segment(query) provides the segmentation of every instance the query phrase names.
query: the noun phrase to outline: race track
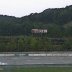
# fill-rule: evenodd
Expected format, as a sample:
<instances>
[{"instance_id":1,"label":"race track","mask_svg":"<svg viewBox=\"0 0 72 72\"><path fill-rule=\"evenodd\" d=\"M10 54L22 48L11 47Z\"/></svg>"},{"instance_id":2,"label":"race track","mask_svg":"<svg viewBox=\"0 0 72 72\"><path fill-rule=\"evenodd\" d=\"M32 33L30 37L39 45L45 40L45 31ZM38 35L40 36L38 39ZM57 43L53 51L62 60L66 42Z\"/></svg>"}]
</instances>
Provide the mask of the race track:
<instances>
[{"instance_id":1,"label":"race track","mask_svg":"<svg viewBox=\"0 0 72 72\"><path fill-rule=\"evenodd\" d=\"M42 65L42 64L45 65L45 64L48 65L48 64L72 64L72 53L71 52L70 53L46 53L46 54L45 53L42 54L42 53L37 54L36 53L34 54L32 53L31 54L30 53L25 55L25 53L19 54L18 53L17 54L11 54L11 56L9 56L10 54L0 54L0 64L2 64L2 65L38 65L38 64L41 64ZM18 54L18 55L17 54Z\"/></svg>"}]
</instances>

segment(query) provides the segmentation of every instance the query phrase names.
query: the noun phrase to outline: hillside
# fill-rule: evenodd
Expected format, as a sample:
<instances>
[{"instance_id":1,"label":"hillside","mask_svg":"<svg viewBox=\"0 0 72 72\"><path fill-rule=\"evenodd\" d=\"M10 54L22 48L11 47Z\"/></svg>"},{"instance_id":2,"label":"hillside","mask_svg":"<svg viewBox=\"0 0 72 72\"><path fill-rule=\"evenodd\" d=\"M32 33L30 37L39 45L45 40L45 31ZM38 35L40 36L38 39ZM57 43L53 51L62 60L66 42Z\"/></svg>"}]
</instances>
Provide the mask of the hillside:
<instances>
[{"instance_id":1,"label":"hillside","mask_svg":"<svg viewBox=\"0 0 72 72\"><path fill-rule=\"evenodd\" d=\"M13 17L12 16L0 15L0 35L3 36L7 35L5 36L10 35L8 36L15 35L31 35L31 29L34 28L43 28L48 29L48 36L55 36L53 37L57 36L61 37L59 36L72 36L71 30L72 32L72 26L71 27L70 25L72 25L71 20L72 22L72 5L70 6L68 6L64 8L47 9L40 13L31 13L30 15L19 18ZM64 28L65 24L67 25L69 23L71 24L69 25L70 26L66 28L65 26Z\"/></svg>"},{"instance_id":2,"label":"hillside","mask_svg":"<svg viewBox=\"0 0 72 72\"><path fill-rule=\"evenodd\" d=\"M47 9L40 13L32 13L28 16L22 17L22 19L29 20L35 22L41 22L46 23L50 23L63 24L67 23L71 21L72 21L72 6L68 6L64 8L59 8L51 9Z\"/></svg>"},{"instance_id":3,"label":"hillside","mask_svg":"<svg viewBox=\"0 0 72 72\"><path fill-rule=\"evenodd\" d=\"M30 51L28 52L32 51L30 52L35 51L35 52L38 51L36 52L41 51L47 51L45 52L50 51L72 51L72 6L68 6L64 8L63 8L47 9L40 13L32 13L29 15L19 18L14 17L12 16L0 15L0 52L25 52L23 51L27 52ZM41 29L46 29L48 30L47 34L33 34L31 33L31 29L38 29L36 28Z\"/></svg>"}]
</instances>

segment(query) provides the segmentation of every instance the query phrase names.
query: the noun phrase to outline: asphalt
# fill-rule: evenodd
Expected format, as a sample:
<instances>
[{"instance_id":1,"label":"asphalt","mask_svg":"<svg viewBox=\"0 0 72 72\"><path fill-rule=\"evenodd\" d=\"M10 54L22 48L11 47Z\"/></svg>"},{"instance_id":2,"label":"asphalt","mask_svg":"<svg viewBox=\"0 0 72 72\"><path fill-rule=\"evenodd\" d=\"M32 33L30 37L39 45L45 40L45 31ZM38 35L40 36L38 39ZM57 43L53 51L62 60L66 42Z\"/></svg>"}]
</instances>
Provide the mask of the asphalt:
<instances>
[{"instance_id":1,"label":"asphalt","mask_svg":"<svg viewBox=\"0 0 72 72\"><path fill-rule=\"evenodd\" d=\"M16 53L18 54L14 53L8 54L10 53L6 54L0 54L0 65L10 65L8 66L13 65L51 65L52 63L52 65L56 64L54 65L59 64L57 65L61 64L59 65L64 64L72 64L72 52L68 53L24 53L20 54L22 53Z\"/></svg>"}]
</instances>

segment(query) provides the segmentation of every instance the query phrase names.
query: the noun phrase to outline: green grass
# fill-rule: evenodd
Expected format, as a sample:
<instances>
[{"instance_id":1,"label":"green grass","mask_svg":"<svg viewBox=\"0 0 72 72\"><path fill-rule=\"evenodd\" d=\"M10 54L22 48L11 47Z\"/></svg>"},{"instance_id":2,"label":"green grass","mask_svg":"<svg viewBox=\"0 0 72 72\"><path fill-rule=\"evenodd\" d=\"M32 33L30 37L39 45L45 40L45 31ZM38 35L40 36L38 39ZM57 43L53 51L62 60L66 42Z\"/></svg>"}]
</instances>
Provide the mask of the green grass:
<instances>
[{"instance_id":1,"label":"green grass","mask_svg":"<svg viewBox=\"0 0 72 72\"><path fill-rule=\"evenodd\" d=\"M38 67L32 68L26 67L28 68L17 68L7 71L4 72L72 72L72 67ZM0 70L0 72L1 72L1 71Z\"/></svg>"}]
</instances>

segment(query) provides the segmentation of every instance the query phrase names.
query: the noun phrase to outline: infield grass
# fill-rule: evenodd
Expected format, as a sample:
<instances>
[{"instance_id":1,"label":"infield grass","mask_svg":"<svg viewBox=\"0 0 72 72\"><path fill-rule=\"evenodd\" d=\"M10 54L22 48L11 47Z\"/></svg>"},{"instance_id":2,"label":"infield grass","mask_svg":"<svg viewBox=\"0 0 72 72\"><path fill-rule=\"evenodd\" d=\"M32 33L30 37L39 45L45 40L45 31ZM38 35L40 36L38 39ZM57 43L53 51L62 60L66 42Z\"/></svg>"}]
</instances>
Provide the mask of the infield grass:
<instances>
[{"instance_id":1,"label":"infield grass","mask_svg":"<svg viewBox=\"0 0 72 72\"><path fill-rule=\"evenodd\" d=\"M26 67L28 68L16 68L9 70L9 72L72 72L72 67L38 67L30 68ZM0 71L0 72L4 72L2 71ZM7 72L8 72L8 71L4 71Z\"/></svg>"}]
</instances>

